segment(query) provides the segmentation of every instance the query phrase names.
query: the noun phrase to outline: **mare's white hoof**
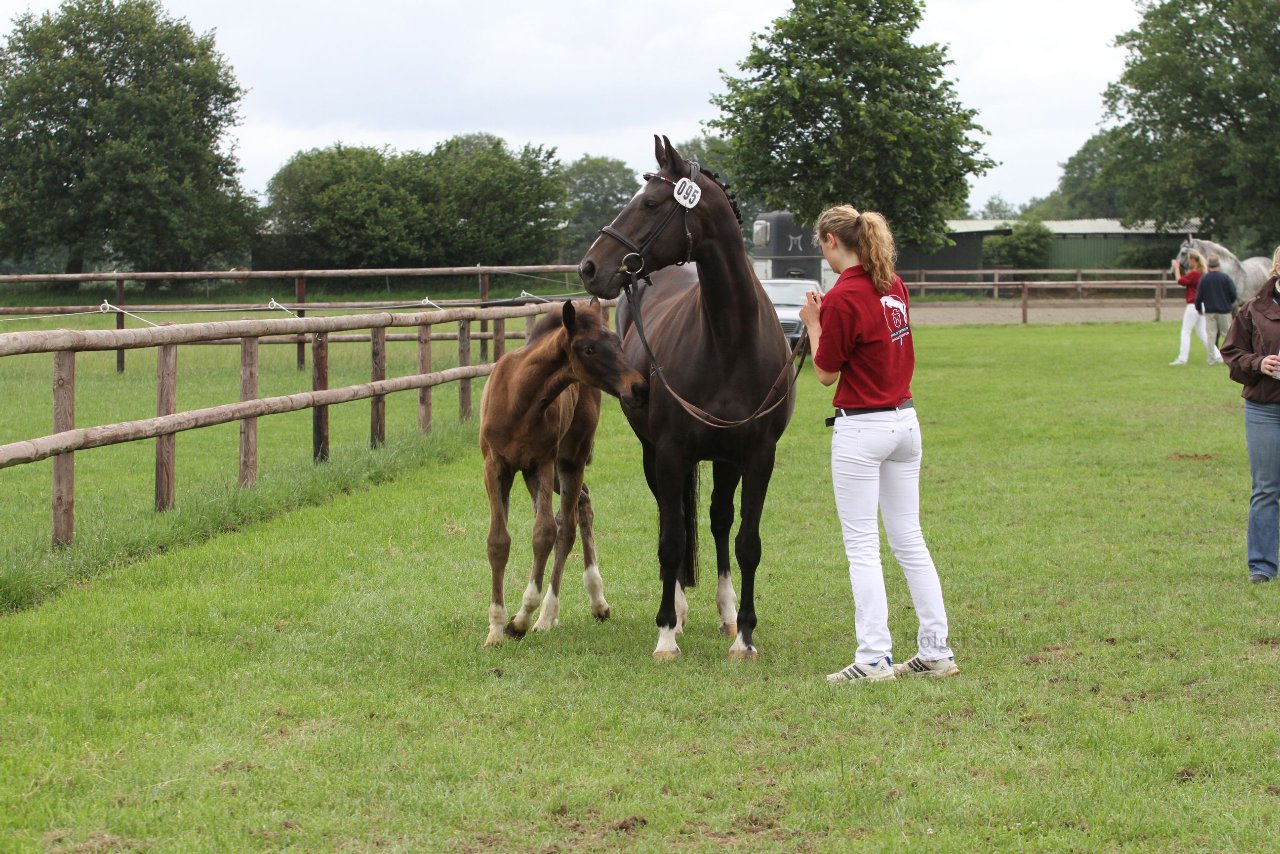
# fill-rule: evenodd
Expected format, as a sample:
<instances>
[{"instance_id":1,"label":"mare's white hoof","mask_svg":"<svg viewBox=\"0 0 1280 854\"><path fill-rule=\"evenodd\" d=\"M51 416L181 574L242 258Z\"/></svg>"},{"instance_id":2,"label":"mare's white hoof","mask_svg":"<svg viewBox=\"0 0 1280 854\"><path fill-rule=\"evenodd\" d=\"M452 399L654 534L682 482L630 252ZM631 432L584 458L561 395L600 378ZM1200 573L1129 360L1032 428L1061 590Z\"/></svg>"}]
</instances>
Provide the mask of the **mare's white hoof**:
<instances>
[{"instance_id":1,"label":"mare's white hoof","mask_svg":"<svg viewBox=\"0 0 1280 854\"><path fill-rule=\"evenodd\" d=\"M734 660L752 660L758 657L759 651L753 646L749 646L743 642L742 636L738 635L735 640L729 651L729 657Z\"/></svg>"},{"instance_id":2,"label":"mare's white hoof","mask_svg":"<svg viewBox=\"0 0 1280 854\"><path fill-rule=\"evenodd\" d=\"M719 632L723 635L730 638L736 638L738 632L736 623L730 623L726 622L721 624Z\"/></svg>"},{"instance_id":3,"label":"mare's white hoof","mask_svg":"<svg viewBox=\"0 0 1280 854\"><path fill-rule=\"evenodd\" d=\"M499 645L502 641L504 637L502 627L490 627L489 632L484 644L485 647L491 647Z\"/></svg>"},{"instance_id":4,"label":"mare's white hoof","mask_svg":"<svg viewBox=\"0 0 1280 854\"><path fill-rule=\"evenodd\" d=\"M657 660L674 660L680 655L680 651L675 641L675 629L659 628L659 639L656 647L653 653L653 657Z\"/></svg>"}]
</instances>

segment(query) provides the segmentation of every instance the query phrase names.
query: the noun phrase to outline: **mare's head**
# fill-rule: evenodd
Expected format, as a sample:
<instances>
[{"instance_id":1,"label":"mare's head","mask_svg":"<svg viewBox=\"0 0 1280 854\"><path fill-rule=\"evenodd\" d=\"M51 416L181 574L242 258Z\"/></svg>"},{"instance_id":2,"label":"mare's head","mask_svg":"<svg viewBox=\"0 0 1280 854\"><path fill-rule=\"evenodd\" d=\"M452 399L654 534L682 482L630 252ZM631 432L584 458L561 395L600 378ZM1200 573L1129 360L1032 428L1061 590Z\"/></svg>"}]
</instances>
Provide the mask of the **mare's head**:
<instances>
[{"instance_id":1,"label":"mare's head","mask_svg":"<svg viewBox=\"0 0 1280 854\"><path fill-rule=\"evenodd\" d=\"M1202 261L1207 257L1207 253L1201 241L1187 237L1182 243L1177 256L1177 260L1181 268L1186 271L1194 268L1193 260L1193 256L1198 255Z\"/></svg>"},{"instance_id":2,"label":"mare's head","mask_svg":"<svg viewBox=\"0 0 1280 854\"><path fill-rule=\"evenodd\" d=\"M655 153L659 171L645 174L643 185L631 200L601 232L579 263L579 273L587 291L599 297L615 298L632 273L646 275L670 265L695 260L703 243L720 240L740 240L740 219L735 205L726 188L711 175L680 156L666 137L655 137Z\"/></svg>"},{"instance_id":3,"label":"mare's head","mask_svg":"<svg viewBox=\"0 0 1280 854\"><path fill-rule=\"evenodd\" d=\"M621 340L605 323L599 300L594 298L588 302L565 301L562 311L562 321L566 336L566 352L570 371L577 380L619 398L627 408L641 408L648 400L648 379L632 368L624 357Z\"/></svg>"}]
</instances>

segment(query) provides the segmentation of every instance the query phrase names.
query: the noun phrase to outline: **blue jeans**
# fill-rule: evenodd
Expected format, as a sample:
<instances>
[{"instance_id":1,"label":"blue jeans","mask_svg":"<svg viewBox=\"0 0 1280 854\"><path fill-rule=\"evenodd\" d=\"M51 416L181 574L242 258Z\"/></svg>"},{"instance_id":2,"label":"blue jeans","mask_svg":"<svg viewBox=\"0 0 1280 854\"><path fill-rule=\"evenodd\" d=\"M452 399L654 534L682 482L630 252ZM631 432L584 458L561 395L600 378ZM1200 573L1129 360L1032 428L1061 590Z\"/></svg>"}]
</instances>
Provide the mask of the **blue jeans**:
<instances>
[{"instance_id":1,"label":"blue jeans","mask_svg":"<svg viewBox=\"0 0 1280 854\"><path fill-rule=\"evenodd\" d=\"M1251 471L1252 487L1247 534L1247 557L1250 574L1262 574L1274 580L1277 575L1277 561L1280 550L1280 404L1262 404L1245 401L1245 432Z\"/></svg>"}]
</instances>

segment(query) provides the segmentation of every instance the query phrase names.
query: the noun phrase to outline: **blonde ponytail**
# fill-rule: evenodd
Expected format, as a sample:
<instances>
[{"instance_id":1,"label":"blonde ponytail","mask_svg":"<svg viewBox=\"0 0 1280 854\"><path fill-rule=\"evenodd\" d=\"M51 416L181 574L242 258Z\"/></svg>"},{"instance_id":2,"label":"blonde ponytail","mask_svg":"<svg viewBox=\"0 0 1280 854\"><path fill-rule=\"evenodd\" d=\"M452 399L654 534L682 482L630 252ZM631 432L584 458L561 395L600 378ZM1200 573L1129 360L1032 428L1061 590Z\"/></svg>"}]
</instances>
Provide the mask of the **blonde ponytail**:
<instances>
[{"instance_id":1,"label":"blonde ponytail","mask_svg":"<svg viewBox=\"0 0 1280 854\"><path fill-rule=\"evenodd\" d=\"M829 234L834 234L841 244L853 250L872 280L878 292L884 294L891 289L895 276L896 250L894 238L886 220L879 212L860 212L850 205L839 205L826 210L821 214L815 227L815 234L820 242Z\"/></svg>"}]
</instances>

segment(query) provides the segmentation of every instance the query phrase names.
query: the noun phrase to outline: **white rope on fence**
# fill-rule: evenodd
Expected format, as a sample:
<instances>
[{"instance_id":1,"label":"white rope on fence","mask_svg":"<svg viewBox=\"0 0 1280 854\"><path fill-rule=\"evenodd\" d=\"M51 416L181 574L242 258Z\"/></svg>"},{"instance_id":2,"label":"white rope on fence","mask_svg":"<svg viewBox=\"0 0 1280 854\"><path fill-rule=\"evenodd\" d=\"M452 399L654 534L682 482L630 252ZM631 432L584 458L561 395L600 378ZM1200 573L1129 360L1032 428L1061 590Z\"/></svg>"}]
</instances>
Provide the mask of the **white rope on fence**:
<instances>
[{"instance_id":1,"label":"white rope on fence","mask_svg":"<svg viewBox=\"0 0 1280 854\"><path fill-rule=\"evenodd\" d=\"M154 327L158 327L161 325L152 322L138 315L132 313L122 308L115 306L105 300L99 308L99 312L106 313L114 312L128 316Z\"/></svg>"},{"instance_id":2,"label":"white rope on fence","mask_svg":"<svg viewBox=\"0 0 1280 854\"><path fill-rule=\"evenodd\" d=\"M61 319L68 317L87 315L94 315L102 313L101 306L90 310L50 315L19 315L0 318L0 322L12 322L32 320Z\"/></svg>"}]
</instances>

